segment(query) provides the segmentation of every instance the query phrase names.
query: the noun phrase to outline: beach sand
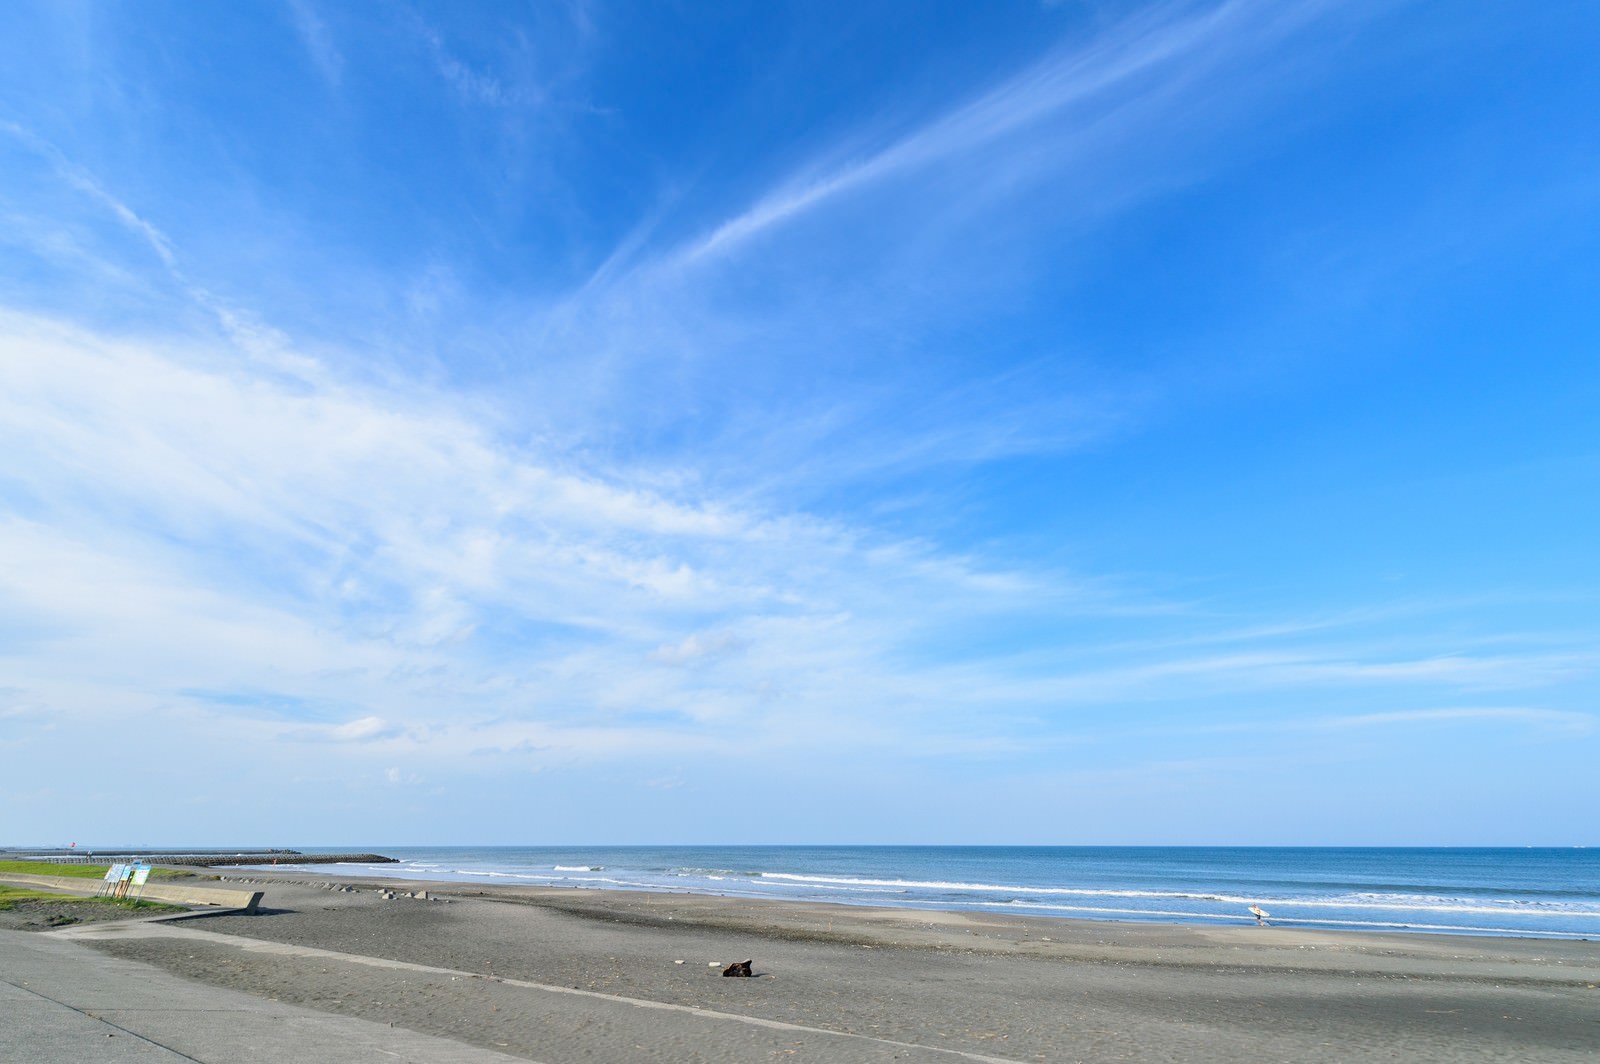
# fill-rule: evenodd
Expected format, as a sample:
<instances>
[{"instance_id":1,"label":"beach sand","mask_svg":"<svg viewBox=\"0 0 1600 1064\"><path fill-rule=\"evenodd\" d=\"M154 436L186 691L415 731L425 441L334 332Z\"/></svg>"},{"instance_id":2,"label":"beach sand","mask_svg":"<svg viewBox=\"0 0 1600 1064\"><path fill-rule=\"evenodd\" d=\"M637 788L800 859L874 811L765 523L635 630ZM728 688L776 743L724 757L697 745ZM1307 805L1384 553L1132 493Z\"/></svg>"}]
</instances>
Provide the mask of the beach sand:
<instances>
[{"instance_id":1,"label":"beach sand","mask_svg":"<svg viewBox=\"0 0 1600 1064\"><path fill-rule=\"evenodd\" d=\"M359 891L336 891L324 882L253 873L228 877L265 885L262 914L87 927L71 935L84 944L194 979L321 1010L372 1019L542 1062L905 1061L1594 1061L1600 1050L1600 942L1134 924L832 906L690 895L349 880ZM720 966L750 957L757 978L723 978Z\"/></svg>"}]
</instances>

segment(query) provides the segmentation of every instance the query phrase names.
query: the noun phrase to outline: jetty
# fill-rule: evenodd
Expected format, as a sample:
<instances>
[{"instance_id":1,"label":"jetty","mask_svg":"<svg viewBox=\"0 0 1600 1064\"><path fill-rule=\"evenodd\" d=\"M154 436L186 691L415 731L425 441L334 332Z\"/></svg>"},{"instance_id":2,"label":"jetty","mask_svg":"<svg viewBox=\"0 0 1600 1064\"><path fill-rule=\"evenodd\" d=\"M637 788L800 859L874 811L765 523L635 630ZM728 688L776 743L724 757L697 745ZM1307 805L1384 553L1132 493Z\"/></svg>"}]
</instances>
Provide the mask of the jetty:
<instances>
[{"instance_id":1,"label":"jetty","mask_svg":"<svg viewBox=\"0 0 1600 1064\"><path fill-rule=\"evenodd\" d=\"M98 848L91 850L71 848L53 849L0 849L0 860L35 861L45 864L105 864L114 862L139 861L166 866L197 866L206 867L279 864L398 863L398 859L372 853L304 853L298 850L277 848L168 850L128 848Z\"/></svg>"}]
</instances>

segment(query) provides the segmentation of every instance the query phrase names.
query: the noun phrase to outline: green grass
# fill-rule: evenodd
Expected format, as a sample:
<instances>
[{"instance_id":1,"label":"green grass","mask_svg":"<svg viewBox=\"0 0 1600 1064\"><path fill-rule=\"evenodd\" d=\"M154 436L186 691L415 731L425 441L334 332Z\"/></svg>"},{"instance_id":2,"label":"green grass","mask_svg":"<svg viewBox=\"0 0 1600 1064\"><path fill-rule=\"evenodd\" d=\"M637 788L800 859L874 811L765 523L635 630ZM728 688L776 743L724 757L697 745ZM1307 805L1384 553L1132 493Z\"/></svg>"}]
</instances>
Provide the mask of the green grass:
<instances>
[{"instance_id":1,"label":"green grass","mask_svg":"<svg viewBox=\"0 0 1600 1064\"><path fill-rule=\"evenodd\" d=\"M32 900L83 900L67 896L52 894L42 891L19 887L11 887L0 885L0 910L11 910L17 901Z\"/></svg>"},{"instance_id":2,"label":"green grass","mask_svg":"<svg viewBox=\"0 0 1600 1064\"><path fill-rule=\"evenodd\" d=\"M14 860L0 860L0 874L8 872L35 875L103 880L110 865L76 864L56 864L40 861ZM154 868L151 873L151 879L165 879L191 877L196 873L183 870Z\"/></svg>"},{"instance_id":3,"label":"green grass","mask_svg":"<svg viewBox=\"0 0 1600 1064\"><path fill-rule=\"evenodd\" d=\"M101 897L73 899L90 904L99 905L109 905L146 912L184 912L189 910L183 906L141 899L117 899Z\"/></svg>"},{"instance_id":4,"label":"green grass","mask_svg":"<svg viewBox=\"0 0 1600 1064\"><path fill-rule=\"evenodd\" d=\"M94 905L112 905L122 908L147 912L175 912L186 911L184 907L146 900L118 899L99 897L86 897L57 894L31 888L0 885L0 911L13 909L16 902L38 900L54 902Z\"/></svg>"},{"instance_id":5,"label":"green grass","mask_svg":"<svg viewBox=\"0 0 1600 1064\"><path fill-rule=\"evenodd\" d=\"M39 861L15 860L0 860L0 873L8 872L69 878L103 879L109 867L104 865L66 864L55 864Z\"/></svg>"}]
</instances>

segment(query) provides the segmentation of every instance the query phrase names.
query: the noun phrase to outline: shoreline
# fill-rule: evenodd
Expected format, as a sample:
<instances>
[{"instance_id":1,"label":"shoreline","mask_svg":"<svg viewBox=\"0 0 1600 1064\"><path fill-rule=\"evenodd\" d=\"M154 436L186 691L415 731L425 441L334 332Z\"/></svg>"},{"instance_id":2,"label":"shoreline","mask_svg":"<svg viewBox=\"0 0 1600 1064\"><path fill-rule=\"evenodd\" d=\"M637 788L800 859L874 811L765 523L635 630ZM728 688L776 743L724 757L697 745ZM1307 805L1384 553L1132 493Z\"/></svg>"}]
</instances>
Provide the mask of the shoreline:
<instances>
[{"instance_id":1,"label":"shoreline","mask_svg":"<svg viewBox=\"0 0 1600 1064\"><path fill-rule=\"evenodd\" d=\"M385 1022L538 1061L818 1061L1178 1059L1216 1064L1245 1060L1452 1061L1497 1057L1530 1061L1588 1061L1600 1050L1600 943L1527 939L1128 923L628 891L449 884L420 880L248 873L242 877L265 891L260 913L84 928L73 940L127 960L156 965L180 976L297 1005ZM719 966L752 958L754 979L722 979Z\"/></svg>"},{"instance_id":2,"label":"shoreline","mask_svg":"<svg viewBox=\"0 0 1600 1064\"><path fill-rule=\"evenodd\" d=\"M908 949L960 948L997 954L1094 961L1109 960L1181 966L1194 949L1251 952L1252 962L1269 966L1325 968L1319 957L1367 957L1374 972L1396 967L1406 957L1428 965L1442 959L1470 959L1476 964L1504 965L1499 974L1511 980L1525 976L1510 966L1550 962L1589 974L1567 980L1600 983L1600 940L1504 935L1454 935L1444 933L1215 925L895 907L665 891L466 883L423 879L246 870L244 875L223 875L221 880L269 889L275 886L325 891L340 885L361 893L394 894L399 901L423 892L431 900L533 908L580 918L648 928L672 926L768 935L784 940L876 945Z\"/></svg>"},{"instance_id":3,"label":"shoreline","mask_svg":"<svg viewBox=\"0 0 1600 1064\"><path fill-rule=\"evenodd\" d=\"M1600 935L1566 931L1548 932L1488 929L1466 929L1409 924L1395 927L1338 927L1329 922L1269 917L1266 928L1256 926L1248 912L1235 918L1221 917L1214 923L1145 917L1133 914L1118 918L1003 911L996 907L939 907L931 903L871 904L843 899L835 900L768 898L748 894L695 891L689 889L568 886L545 886L505 881L498 876L489 882L474 878L434 879L411 875L372 874L370 870L353 871L347 876L326 868L281 869L265 865L244 865L214 869L218 872L231 871L245 878L254 876L293 877L315 876L326 881L406 884L405 890L476 891L549 891L561 896L568 893L627 894L723 898L756 904L813 905L839 909L917 913L953 913L1042 922L1046 925L1077 923L1166 928L1231 929L1255 932L1269 930L1348 935L1395 935L1408 937L1527 940L1541 942L1600 943Z\"/></svg>"}]
</instances>

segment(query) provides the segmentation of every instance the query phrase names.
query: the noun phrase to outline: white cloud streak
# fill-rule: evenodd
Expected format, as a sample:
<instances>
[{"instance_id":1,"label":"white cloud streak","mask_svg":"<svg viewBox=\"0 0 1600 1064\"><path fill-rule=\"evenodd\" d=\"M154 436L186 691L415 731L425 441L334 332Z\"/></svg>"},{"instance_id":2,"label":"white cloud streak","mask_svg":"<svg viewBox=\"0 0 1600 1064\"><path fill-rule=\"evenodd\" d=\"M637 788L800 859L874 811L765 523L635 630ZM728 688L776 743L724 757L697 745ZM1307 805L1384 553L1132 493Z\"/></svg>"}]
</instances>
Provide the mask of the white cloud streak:
<instances>
[{"instance_id":1,"label":"white cloud streak","mask_svg":"<svg viewBox=\"0 0 1600 1064\"><path fill-rule=\"evenodd\" d=\"M164 231L116 196L92 173L69 158L54 145L25 127L12 122L0 121L0 129L48 163L63 182L109 214L121 227L141 240L160 262L166 274L185 298L211 315L224 331L241 349L264 363L276 364L283 369L305 369L306 360L292 360L285 357L286 338L280 333L256 321L251 314L220 299L185 274L173 243Z\"/></svg>"},{"instance_id":2,"label":"white cloud streak","mask_svg":"<svg viewBox=\"0 0 1600 1064\"><path fill-rule=\"evenodd\" d=\"M1589 733L1595 729L1596 719L1592 714L1527 707L1455 707L1451 708L1418 709L1349 715L1310 722L1313 727L1332 729L1353 729L1412 725L1429 726L1452 726L1462 724L1493 723L1520 724L1559 729L1577 733Z\"/></svg>"},{"instance_id":3,"label":"white cloud streak","mask_svg":"<svg viewBox=\"0 0 1600 1064\"><path fill-rule=\"evenodd\" d=\"M1069 110L1116 93L1115 107L1124 109L1143 92L1170 94L1214 63L1251 53L1298 30L1321 14L1324 4L1263 4L1248 0L1235 0L1197 14L1189 14L1189 5L1171 5L1128 20L1110 33L1054 52L1030 68L879 149L840 165L812 164L687 248L678 260L681 265L728 252L751 239L854 190L952 158L983 159L983 148ZM1059 158L1071 157L1066 144L1056 143L1051 150ZM1145 77L1155 83L1134 88ZM1093 129L1093 121L1084 121L1082 129Z\"/></svg>"}]
</instances>

